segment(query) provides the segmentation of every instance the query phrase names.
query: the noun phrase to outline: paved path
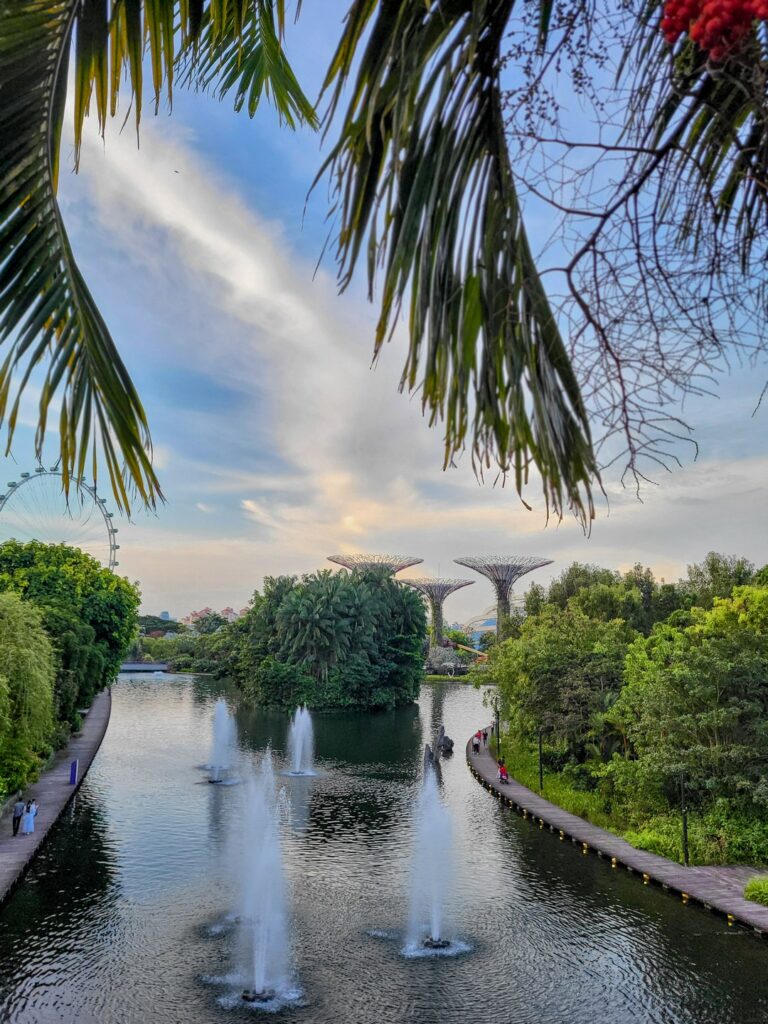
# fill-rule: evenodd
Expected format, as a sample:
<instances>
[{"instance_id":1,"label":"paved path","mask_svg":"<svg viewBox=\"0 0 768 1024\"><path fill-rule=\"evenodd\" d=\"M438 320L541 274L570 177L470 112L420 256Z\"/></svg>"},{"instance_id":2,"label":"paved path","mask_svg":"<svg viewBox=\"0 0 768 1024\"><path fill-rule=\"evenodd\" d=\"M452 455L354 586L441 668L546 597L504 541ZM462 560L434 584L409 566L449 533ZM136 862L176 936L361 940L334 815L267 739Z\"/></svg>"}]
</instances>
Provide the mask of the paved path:
<instances>
[{"instance_id":1,"label":"paved path","mask_svg":"<svg viewBox=\"0 0 768 1024\"><path fill-rule=\"evenodd\" d=\"M584 853L594 852L611 860L612 868L621 867L637 873L645 884L653 882L680 895L685 904L692 900L727 916L729 924L737 921L764 935L768 935L768 908L744 899L743 890L746 880L753 875L764 873L749 867L684 867L666 858L634 848L625 840L558 807L511 778L504 786L497 781L497 764L488 750L482 750L478 756L471 753L471 739L466 746L467 762L475 778L498 798L540 827L558 833L561 840L568 840L581 846Z\"/></svg>"},{"instance_id":2,"label":"paved path","mask_svg":"<svg viewBox=\"0 0 768 1024\"><path fill-rule=\"evenodd\" d=\"M12 836L12 817L10 808L0 819L0 904L4 901L23 876L35 855L44 842L50 829L77 789L69 784L70 762L79 758L79 780L83 779L89 768L106 732L111 710L111 692L106 690L96 696L86 716L81 733L73 736L66 748L56 754L53 763L41 776L38 782L25 788L24 797L37 799L40 809L35 821L35 832L29 836Z\"/></svg>"}]
</instances>

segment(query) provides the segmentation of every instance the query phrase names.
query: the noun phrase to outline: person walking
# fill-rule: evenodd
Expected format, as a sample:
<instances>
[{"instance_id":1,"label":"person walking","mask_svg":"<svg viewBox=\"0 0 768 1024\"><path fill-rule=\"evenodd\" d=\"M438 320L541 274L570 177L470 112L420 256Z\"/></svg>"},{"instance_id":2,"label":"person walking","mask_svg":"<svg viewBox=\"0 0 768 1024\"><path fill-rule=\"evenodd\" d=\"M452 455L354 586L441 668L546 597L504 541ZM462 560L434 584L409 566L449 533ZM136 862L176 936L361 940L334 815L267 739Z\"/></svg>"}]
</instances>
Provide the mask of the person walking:
<instances>
[{"instance_id":1,"label":"person walking","mask_svg":"<svg viewBox=\"0 0 768 1024\"><path fill-rule=\"evenodd\" d=\"M13 806L12 823L13 836L17 836L23 815L25 811L26 805L23 799L21 791L19 792L17 800Z\"/></svg>"},{"instance_id":2,"label":"person walking","mask_svg":"<svg viewBox=\"0 0 768 1024\"><path fill-rule=\"evenodd\" d=\"M27 802L23 815L22 828L22 834L25 835L33 834L35 829L35 818L38 812L38 807L36 801L32 800Z\"/></svg>"},{"instance_id":3,"label":"person walking","mask_svg":"<svg viewBox=\"0 0 768 1024\"><path fill-rule=\"evenodd\" d=\"M478 756L479 753L480 745L479 740L477 735L472 736L472 743L473 753Z\"/></svg>"},{"instance_id":4,"label":"person walking","mask_svg":"<svg viewBox=\"0 0 768 1024\"><path fill-rule=\"evenodd\" d=\"M487 730L483 730L482 736L483 742L483 747L487 747L488 739L488 734Z\"/></svg>"}]
</instances>

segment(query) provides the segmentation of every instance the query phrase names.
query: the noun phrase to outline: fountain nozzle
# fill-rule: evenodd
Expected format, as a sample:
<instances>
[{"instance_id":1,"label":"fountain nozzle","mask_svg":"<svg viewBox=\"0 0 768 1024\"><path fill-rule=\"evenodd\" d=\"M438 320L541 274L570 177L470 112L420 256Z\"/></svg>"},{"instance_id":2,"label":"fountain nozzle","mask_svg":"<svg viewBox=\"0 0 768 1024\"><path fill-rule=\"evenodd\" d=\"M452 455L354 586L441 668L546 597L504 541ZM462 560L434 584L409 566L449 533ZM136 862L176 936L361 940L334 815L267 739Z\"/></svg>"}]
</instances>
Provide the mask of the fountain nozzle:
<instances>
[{"instance_id":1,"label":"fountain nozzle","mask_svg":"<svg viewBox=\"0 0 768 1024\"><path fill-rule=\"evenodd\" d=\"M259 991L245 989L242 993L242 999L247 1002L252 1003L260 1003L267 1002L273 999L275 995L274 990L266 989Z\"/></svg>"},{"instance_id":2,"label":"fountain nozzle","mask_svg":"<svg viewBox=\"0 0 768 1024\"><path fill-rule=\"evenodd\" d=\"M423 944L424 948L431 949L444 949L448 948L450 944L449 940L436 938L430 936L424 940Z\"/></svg>"}]
</instances>

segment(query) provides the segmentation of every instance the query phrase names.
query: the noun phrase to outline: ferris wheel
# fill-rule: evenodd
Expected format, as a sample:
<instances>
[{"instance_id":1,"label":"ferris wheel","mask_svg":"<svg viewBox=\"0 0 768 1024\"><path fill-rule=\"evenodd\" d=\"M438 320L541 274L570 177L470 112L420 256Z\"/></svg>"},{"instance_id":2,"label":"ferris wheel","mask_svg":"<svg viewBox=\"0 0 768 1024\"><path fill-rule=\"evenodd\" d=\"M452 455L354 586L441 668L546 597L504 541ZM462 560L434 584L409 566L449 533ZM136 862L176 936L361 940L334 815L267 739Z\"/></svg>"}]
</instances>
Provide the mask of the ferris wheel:
<instances>
[{"instance_id":1,"label":"ferris wheel","mask_svg":"<svg viewBox=\"0 0 768 1024\"><path fill-rule=\"evenodd\" d=\"M0 494L0 543L12 539L22 542L36 540L45 543L61 543L81 550L112 571L117 565L117 528L112 524L113 513L106 509L106 500L98 495L95 487L84 482L71 482L69 495L64 494L62 474L57 468L47 469L39 467L32 473L21 473L18 479L8 482L4 493Z\"/></svg>"}]
</instances>

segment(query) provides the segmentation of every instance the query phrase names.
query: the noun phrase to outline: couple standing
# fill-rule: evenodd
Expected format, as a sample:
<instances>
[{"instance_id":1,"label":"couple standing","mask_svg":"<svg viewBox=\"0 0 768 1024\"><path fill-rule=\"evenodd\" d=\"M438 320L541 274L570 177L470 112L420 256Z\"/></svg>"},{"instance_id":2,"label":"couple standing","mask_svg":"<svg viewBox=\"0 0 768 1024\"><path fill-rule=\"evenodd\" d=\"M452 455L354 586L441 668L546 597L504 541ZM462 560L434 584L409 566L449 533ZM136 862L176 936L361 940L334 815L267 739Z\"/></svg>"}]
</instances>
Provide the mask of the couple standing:
<instances>
[{"instance_id":1,"label":"couple standing","mask_svg":"<svg viewBox=\"0 0 768 1024\"><path fill-rule=\"evenodd\" d=\"M38 806L36 800L32 799L25 803L20 792L18 798L13 807L12 828L13 826L13 836L17 835L21 825L21 834L26 835L34 833L35 819L38 812Z\"/></svg>"}]
</instances>

